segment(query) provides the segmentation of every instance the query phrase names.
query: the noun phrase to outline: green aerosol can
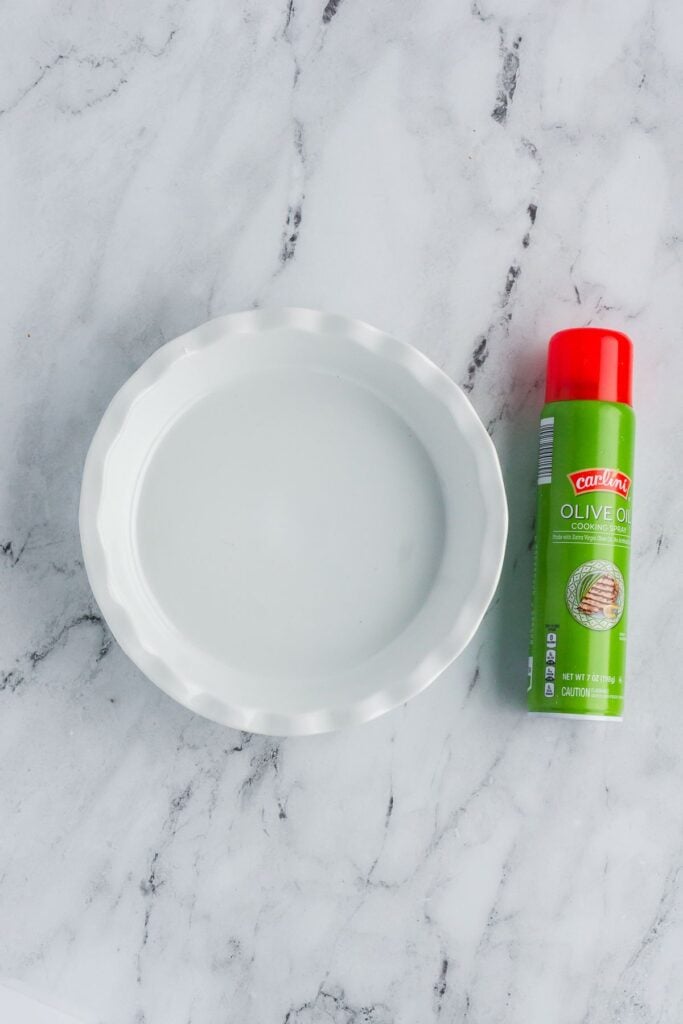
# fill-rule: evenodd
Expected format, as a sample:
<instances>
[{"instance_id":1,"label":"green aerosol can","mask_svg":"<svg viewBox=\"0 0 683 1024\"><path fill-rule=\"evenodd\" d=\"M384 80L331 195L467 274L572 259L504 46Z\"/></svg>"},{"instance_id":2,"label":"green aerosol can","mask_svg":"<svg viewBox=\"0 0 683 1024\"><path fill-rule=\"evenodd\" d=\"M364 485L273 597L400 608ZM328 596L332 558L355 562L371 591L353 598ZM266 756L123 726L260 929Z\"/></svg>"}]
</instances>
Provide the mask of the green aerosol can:
<instances>
[{"instance_id":1,"label":"green aerosol can","mask_svg":"<svg viewBox=\"0 0 683 1024\"><path fill-rule=\"evenodd\" d=\"M541 413L539 454L532 626L528 673L528 702L529 712L592 719L622 720L626 657L628 579L632 517L632 487L635 421L632 405L632 342L623 332L588 327L560 331L549 342L545 407Z\"/></svg>"}]
</instances>

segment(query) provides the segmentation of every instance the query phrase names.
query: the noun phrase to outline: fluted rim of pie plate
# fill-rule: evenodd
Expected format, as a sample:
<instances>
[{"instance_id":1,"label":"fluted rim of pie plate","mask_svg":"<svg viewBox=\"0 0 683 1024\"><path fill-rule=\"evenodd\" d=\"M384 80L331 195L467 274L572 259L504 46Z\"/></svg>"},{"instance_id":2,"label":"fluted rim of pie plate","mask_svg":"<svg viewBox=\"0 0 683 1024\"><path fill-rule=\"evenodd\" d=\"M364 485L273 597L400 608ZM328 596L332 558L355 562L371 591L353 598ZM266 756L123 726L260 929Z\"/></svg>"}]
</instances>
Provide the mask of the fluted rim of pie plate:
<instances>
[{"instance_id":1,"label":"fluted rim of pie plate","mask_svg":"<svg viewBox=\"0 0 683 1024\"><path fill-rule=\"evenodd\" d=\"M118 644L151 681L185 707L219 723L241 730L271 735L307 735L327 732L372 720L422 692L463 651L476 632L492 600L500 578L507 537L508 513L503 480L496 449L471 403L454 381L417 349L361 321L340 315L290 307L281 309L260 309L217 317L159 347L121 387L105 411L88 450L83 471L79 512L79 525L85 568L94 596ZM176 360L216 342L217 328L231 333L290 327L311 331L342 330L351 341L401 366L448 411L473 453L487 519L477 577L468 597L455 614L450 628L414 669L378 691L349 703L292 713L245 707L210 694L181 677L159 651L151 649L129 612L113 593L106 549L98 525L107 454L120 436L132 405L144 392L156 386Z\"/></svg>"}]
</instances>

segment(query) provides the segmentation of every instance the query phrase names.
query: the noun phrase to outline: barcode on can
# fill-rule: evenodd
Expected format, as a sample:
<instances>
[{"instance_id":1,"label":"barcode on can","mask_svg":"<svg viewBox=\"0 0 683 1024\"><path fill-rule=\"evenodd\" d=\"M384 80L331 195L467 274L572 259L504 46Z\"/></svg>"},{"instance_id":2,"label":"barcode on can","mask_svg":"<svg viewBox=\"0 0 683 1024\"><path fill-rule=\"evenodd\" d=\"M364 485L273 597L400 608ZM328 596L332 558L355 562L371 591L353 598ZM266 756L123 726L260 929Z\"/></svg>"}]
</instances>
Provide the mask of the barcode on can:
<instances>
[{"instance_id":1,"label":"barcode on can","mask_svg":"<svg viewBox=\"0 0 683 1024\"><path fill-rule=\"evenodd\" d=\"M552 480L553 447L554 437L554 417L542 418L540 424L539 449L538 474L538 485L550 484Z\"/></svg>"}]
</instances>

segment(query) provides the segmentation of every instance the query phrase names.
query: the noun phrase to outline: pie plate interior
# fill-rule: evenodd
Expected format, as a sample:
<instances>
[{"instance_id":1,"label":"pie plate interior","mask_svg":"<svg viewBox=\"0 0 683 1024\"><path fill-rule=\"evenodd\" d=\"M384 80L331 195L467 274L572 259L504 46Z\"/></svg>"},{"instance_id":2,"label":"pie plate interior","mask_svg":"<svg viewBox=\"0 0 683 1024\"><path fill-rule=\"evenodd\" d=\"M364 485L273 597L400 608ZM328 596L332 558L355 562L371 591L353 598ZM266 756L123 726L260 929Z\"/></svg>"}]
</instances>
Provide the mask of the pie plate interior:
<instances>
[{"instance_id":1,"label":"pie plate interior","mask_svg":"<svg viewBox=\"0 0 683 1024\"><path fill-rule=\"evenodd\" d=\"M506 541L507 511L501 472L493 444L466 397L448 377L416 349L356 320L300 309L254 311L217 318L163 346L124 384L106 411L89 449L81 487L80 526L85 565L94 595L117 641L139 668L167 694L199 714L240 729L279 735L323 732L372 719L419 693L460 653L478 627L497 586Z\"/></svg>"}]
</instances>

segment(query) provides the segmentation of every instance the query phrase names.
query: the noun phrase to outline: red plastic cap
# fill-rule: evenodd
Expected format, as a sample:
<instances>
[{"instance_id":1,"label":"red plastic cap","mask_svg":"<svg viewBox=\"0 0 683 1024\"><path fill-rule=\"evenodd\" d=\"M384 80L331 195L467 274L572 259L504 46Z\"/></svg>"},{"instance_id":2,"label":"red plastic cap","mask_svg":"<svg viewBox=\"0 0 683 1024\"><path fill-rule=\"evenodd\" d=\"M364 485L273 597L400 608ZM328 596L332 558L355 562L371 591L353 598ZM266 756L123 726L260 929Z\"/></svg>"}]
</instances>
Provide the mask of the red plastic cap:
<instances>
[{"instance_id":1,"label":"red plastic cap","mask_svg":"<svg viewBox=\"0 0 683 1024\"><path fill-rule=\"evenodd\" d=\"M563 330L553 335L549 343L546 388L546 402L566 400L596 400L632 404L632 341L623 333L595 327L582 327Z\"/></svg>"}]
</instances>

